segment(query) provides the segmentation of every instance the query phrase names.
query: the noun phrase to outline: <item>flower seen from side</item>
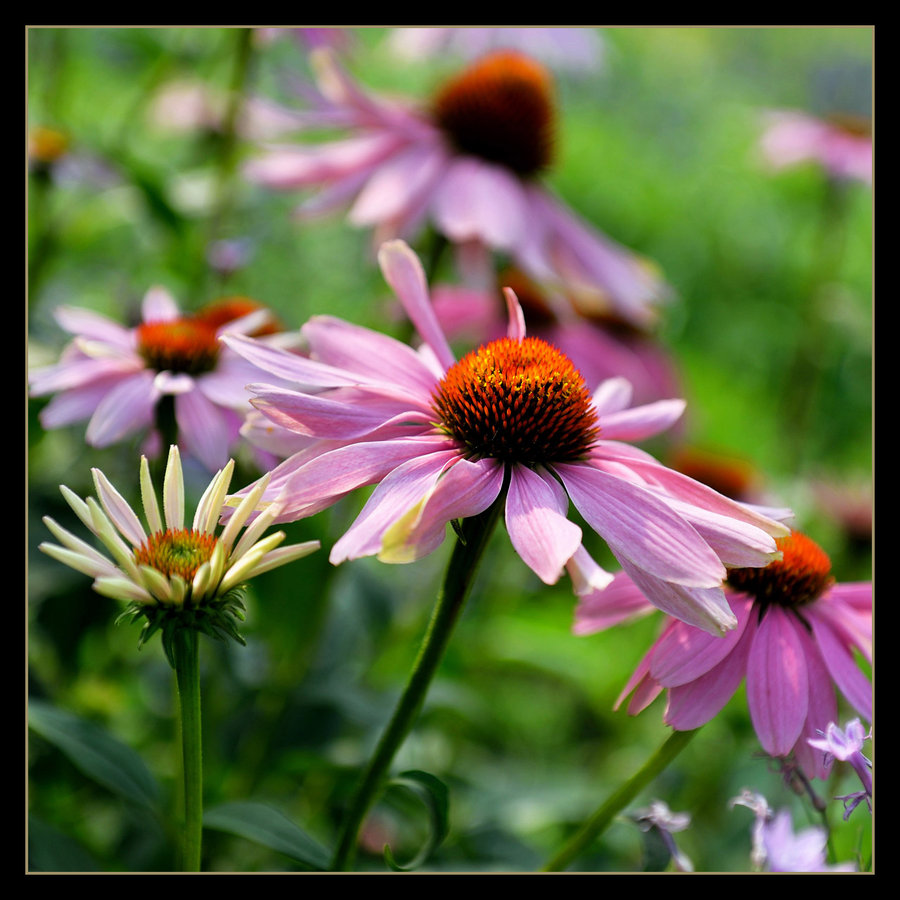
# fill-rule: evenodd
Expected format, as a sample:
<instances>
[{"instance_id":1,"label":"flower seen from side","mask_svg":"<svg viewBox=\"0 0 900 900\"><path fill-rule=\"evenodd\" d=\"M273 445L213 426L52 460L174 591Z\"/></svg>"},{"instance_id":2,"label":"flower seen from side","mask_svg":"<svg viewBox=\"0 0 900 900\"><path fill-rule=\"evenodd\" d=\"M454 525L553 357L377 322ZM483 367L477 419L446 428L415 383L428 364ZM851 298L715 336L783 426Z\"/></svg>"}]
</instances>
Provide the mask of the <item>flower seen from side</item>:
<instances>
[{"instance_id":1,"label":"flower seen from side","mask_svg":"<svg viewBox=\"0 0 900 900\"><path fill-rule=\"evenodd\" d=\"M636 812L635 816L638 826L644 831L655 830L665 846L677 871L686 872L693 872L693 865L690 859L678 847L673 835L688 828L690 824L690 816L686 813L675 813L670 810L667 804L659 800L653 800L648 808Z\"/></svg>"},{"instance_id":2,"label":"flower seen from side","mask_svg":"<svg viewBox=\"0 0 900 900\"><path fill-rule=\"evenodd\" d=\"M261 185L280 190L314 189L296 212L303 218L349 207L348 220L355 226L373 229L376 246L391 238L414 239L428 224L457 247L507 254L522 270L554 290L641 326L656 319L658 304L671 293L652 266L613 240L599 233L562 203L540 180L554 160L557 124L551 75L531 58L515 51L499 51L485 56L442 85L426 108L368 94L354 82L328 51L312 56L320 96L310 116L313 125L328 120L348 135L331 141L271 145L245 167L247 178Z\"/></svg>"},{"instance_id":3,"label":"flower seen from side","mask_svg":"<svg viewBox=\"0 0 900 900\"><path fill-rule=\"evenodd\" d=\"M671 614L719 635L737 623L721 592L727 565L765 566L777 552L773 536L787 532L784 526L665 468L650 455L630 445L669 426L683 411L684 402L672 399L629 409L630 387L623 379L611 379L591 394L578 371L557 348L527 334L515 293L507 291L510 314L509 334L456 359L434 315L421 263L407 245L397 240L380 248L380 267L425 342L419 349L329 316L315 316L302 329L310 356L292 355L243 336L231 335L222 339L256 366L292 384L287 388L259 383L249 385L255 409L277 426L311 442L273 469L268 491L282 498L281 522L312 515L362 486L377 485L361 513L330 551L332 563L373 555L386 562L409 563L433 551L443 542L448 523L483 512L499 499L504 503L506 527L515 550L540 579L551 585L567 570L578 589L600 589L612 579L582 547L582 529L567 517L570 500L629 572L644 585L652 602Z\"/></svg>"},{"instance_id":4,"label":"flower seen from side","mask_svg":"<svg viewBox=\"0 0 900 900\"><path fill-rule=\"evenodd\" d=\"M31 396L54 396L39 414L42 426L48 430L87 420L86 442L93 447L106 447L154 427L158 408L167 397L172 402L180 442L212 472L225 465L250 403L244 386L260 375L245 361L220 343L219 336L227 330L260 335L272 326L272 315L256 303L207 308L197 315L182 314L166 289L152 288L143 297L141 323L131 329L93 311L72 307L59 307L54 315L62 328L74 335L55 364L30 371L29 377Z\"/></svg>"},{"instance_id":5,"label":"flower seen from side","mask_svg":"<svg viewBox=\"0 0 900 900\"><path fill-rule=\"evenodd\" d=\"M63 485L60 489L71 509L105 549L107 556L47 516L43 521L59 543L42 542L39 549L58 561L93 578L93 588L100 594L127 603L126 616L146 618L141 643L160 630L168 653L172 632L179 627L193 627L215 637L229 636L243 643L236 626L242 616L241 587L257 575L308 555L319 547L318 540L282 547L286 535L282 530L263 535L279 513L278 503L260 503L267 481L265 477L249 492L220 532L216 530L226 499L234 467L232 459L214 477L203 494L189 527L185 518L185 492L181 460L177 445L169 447L161 510L145 456L140 461L140 480L143 521L99 469L92 470L96 496L83 499Z\"/></svg>"},{"instance_id":6,"label":"flower seen from side","mask_svg":"<svg viewBox=\"0 0 900 900\"><path fill-rule=\"evenodd\" d=\"M799 111L773 111L768 115L765 130L760 140L760 148L764 158L776 170L811 162L818 165L830 176L839 179L871 183L873 175L873 145L871 119L844 115L821 118Z\"/></svg>"},{"instance_id":7,"label":"flower seen from side","mask_svg":"<svg viewBox=\"0 0 900 900\"><path fill-rule=\"evenodd\" d=\"M835 583L827 555L808 536L796 531L776 541L783 557L764 567L729 569L724 594L738 626L719 641L674 619L667 620L658 639L641 661L617 701L617 707L631 695L627 710L634 715L647 707L664 690L668 692L663 721L677 730L692 730L715 718L744 680L751 721L764 751L774 758L792 757L808 777L826 778L827 769L822 755L809 746L837 717L836 687L848 702L868 721L872 715L871 683L854 658L856 651L870 664L872 656L872 583ZM651 609L640 601L641 589L624 573L617 576L607 595L597 592L585 596L576 611L575 631L584 635Z\"/></svg>"}]
</instances>

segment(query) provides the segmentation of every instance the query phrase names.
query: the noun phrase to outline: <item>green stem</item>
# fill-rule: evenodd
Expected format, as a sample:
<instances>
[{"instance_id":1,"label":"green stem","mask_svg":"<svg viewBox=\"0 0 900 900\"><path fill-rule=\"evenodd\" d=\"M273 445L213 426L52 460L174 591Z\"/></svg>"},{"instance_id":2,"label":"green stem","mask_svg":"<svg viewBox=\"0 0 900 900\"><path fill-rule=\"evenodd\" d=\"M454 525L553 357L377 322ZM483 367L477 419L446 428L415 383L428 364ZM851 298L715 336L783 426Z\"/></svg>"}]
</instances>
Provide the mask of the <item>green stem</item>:
<instances>
[{"instance_id":1,"label":"green stem","mask_svg":"<svg viewBox=\"0 0 900 900\"><path fill-rule=\"evenodd\" d=\"M184 824L181 866L183 871L200 872L202 837L202 754L198 632L191 628L179 628L172 642L179 701L184 787Z\"/></svg>"},{"instance_id":2,"label":"green stem","mask_svg":"<svg viewBox=\"0 0 900 900\"><path fill-rule=\"evenodd\" d=\"M664 743L639 771L617 789L608 799L582 826L569 841L541 870L546 872L563 871L610 825L613 820L638 794L645 787L663 771L687 745L700 728L688 731L674 731Z\"/></svg>"},{"instance_id":3,"label":"green stem","mask_svg":"<svg viewBox=\"0 0 900 900\"><path fill-rule=\"evenodd\" d=\"M343 823L336 852L331 867L331 871L348 871L356 850L358 832L384 780L393 758L409 732L422 706L429 686L441 660L472 583L476 569L505 502L505 489L487 512L462 520L455 547L447 569L443 586L435 605L430 622L404 691L370 761Z\"/></svg>"}]
</instances>

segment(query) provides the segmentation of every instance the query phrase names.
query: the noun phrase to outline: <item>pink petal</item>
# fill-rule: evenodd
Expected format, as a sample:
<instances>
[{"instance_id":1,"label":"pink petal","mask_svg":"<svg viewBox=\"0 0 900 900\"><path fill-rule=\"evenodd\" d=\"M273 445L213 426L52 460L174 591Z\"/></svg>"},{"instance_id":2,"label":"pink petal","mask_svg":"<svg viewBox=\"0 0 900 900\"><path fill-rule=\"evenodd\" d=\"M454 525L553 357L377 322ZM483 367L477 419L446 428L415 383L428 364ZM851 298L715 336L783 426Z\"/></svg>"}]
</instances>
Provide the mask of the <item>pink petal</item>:
<instances>
[{"instance_id":1,"label":"pink petal","mask_svg":"<svg viewBox=\"0 0 900 900\"><path fill-rule=\"evenodd\" d=\"M92 340L107 344L123 353L134 353L134 334L131 330L96 312L75 307L61 306L55 310L54 317L60 326L70 333Z\"/></svg>"},{"instance_id":2,"label":"pink petal","mask_svg":"<svg viewBox=\"0 0 900 900\"><path fill-rule=\"evenodd\" d=\"M849 647L825 616L822 616L817 608L818 604L813 604L807 616L812 627L816 642L832 678L841 692L862 717L869 721L872 721L872 685L857 664Z\"/></svg>"},{"instance_id":3,"label":"pink petal","mask_svg":"<svg viewBox=\"0 0 900 900\"><path fill-rule=\"evenodd\" d=\"M88 425L86 433L86 440L91 446L104 447L114 443L130 432L152 424L154 407L160 395L154 386L154 373L150 371L141 371L120 383L105 395L98 405Z\"/></svg>"},{"instance_id":4,"label":"pink petal","mask_svg":"<svg viewBox=\"0 0 900 900\"><path fill-rule=\"evenodd\" d=\"M507 336L514 340L520 341L524 339L526 335L526 326L523 311L517 297L511 288L505 287L503 292L507 307L509 324L508 325Z\"/></svg>"},{"instance_id":5,"label":"pink petal","mask_svg":"<svg viewBox=\"0 0 900 900\"><path fill-rule=\"evenodd\" d=\"M826 778L829 771L824 764L824 754L810 746L807 740L821 737L831 723L837 722L838 718L837 702L830 675L818 647L805 629L801 628L796 630L803 645L808 668L809 700L807 715L803 730L794 748L795 757L809 777Z\"/></svg>"},{"instance_id":6,"label":"pink petal","mask_svg":"<svg viewBox=\"0 0 900 900\"><path fill-rule=\"evenodd\" d=\"M460 242L476 240L501 250L508 250L517 243L525 225L529 222L527 205L520 181L504 168L469 157L456 157L435 193L433 204L433 213L438 229L453 241Z\"/></svg>"},{"instance_id":7,"label":"pink petal","mask_svg":"<svg viewBox=\"0 0 900 900\"><path fill-rule=\"evenodd\" d=\"M445 370L455 363L455 359L444 334L440 327L429 297L426 276L418 258L405 242L396 240L383 244L378 252L378 258L384 277L403 305L410 319L423 339L432 349Z\"/></svg>"},{"instance_id":8,"label":"pink petal","mask_svg":"<svg viewBox=\"0 0 900 900\"><path fill-rule=\"evenodd\" d=\"M343 561L377 554L381 548L385 532L421 500L433 486L440 474L459 453L455 450L443 450L409 459L397 466L382 479L349 529L333 546L329 559L335 566Z\"/></svg>"},{"instance_id":9,"label":"pink petal","mask_svg":"<svg viewBox=\"0 0 900 900\"><path fill-rule=\"evenodd\" d=\"M746 673L748 658L755 633L755 623L751 623L743 632L731 652L715 666L697 679L669 690L664 722L679 730L691 730L708 722L718 714L735 693Z\"/></svg>"},{"instance_id":10,"label":"pink petal","mask_svg":"<svg viewBox=\"0 0 900 900\"><path fill-rule=\"evenodd\" d=\"M435 386L435 377L411 347L392 338L330 316L315 316L303 325L301 331L308 341L311 353L317 360L333 367L359 373L372 380L404 386L425 398L429 397Z\"/></svg>"},{"instance_id":11,"label":"pink petal","mask_svg":"<svg viewBox=\"0 0 900 900\"><path fill-rule=\"evenodd\" d=\"M160 321L170 321L179 317L180 313L176 301L168 290L160 286L150 288L145 294L142 301L142 318L143 322Z\"/></svg>"},{"instance_id":12,"label":"pink petal","mask_svg":"<svg viewBox=\"0 0 900 900\"><path fill-rule=\"evenodd\" d=\"M430 146L414 145L399 152L376 169L361 190L348 214L348 220L354 225L364 227L404 218L421 203L423 195L430 189L446 165L446 155L438 145Z\"/></svg>"},{"instance_id":13,"label":"pink petal","mask_svg":"<svg viewBox=\"0 0 900 900\"><path fill-rule=\"evenodd\" d=\"M575 553L581 543L582 530L567 519L568 501L564 491L550 474L531 470L524 466L514 465L511 470L511 476L505 509L506 525L513 547L530 568L547 584L554 584L563 572L565 564Z\"/></svg>"},{"instance_id":14,"label":"pink petal","mask_svg":"<svg viewBox=\"0 0 900 900\"><path fill-rule=\"evenodd\" d=\"M628 695L634 692L632 699L629 703L627 710L630 715L636 715L650 704L663 689L649 674L649 653L641 661L629 679L616 701L613 708L617 710Z\"/></svg>"},{"instance_id":15,"label":"pink petal","mask_svg":"<svg viewBox=\"0 0 900 900\"><path fill-rule=\"evenodd\" d=\"M504 475L502 465L492 458L473 461L460 458L443 472L427 495L385 534L378 558L386 562L410 562L431 553L443 542L448 523L454 519L471 517L485 511L497 497L501 489Z\"/></svg>"},{"instance_id":16,"label":"pink petal","mask_svg":"<svg viewBox=\"0 0 900 900\"><path fill-rule=\"evenodd\" d=\"M722 636L715 636L678 621L654 646L650 670L654 678L666 687L675 687L694 681L716 666L734 651L753 613L752 602L740 596L732 596L730 605L737 618L737 627Z\"/></svg>"},{"instance_id":17,"label":"pink petal","mask_svg":"<svg viewBox=\"0 0 900 900\"><path fill-rule=\"evenodd\" d=\"M604 415L600 419L601 433L604 439L613 439L633 441L644 440L670 428L682 415L686 404L684 400L678 399L656 401L645 405Z\"/></svg>"},{"instance_id":18,"label":"pink petal","mask_svg":"<svg viewBox=\"0 0 900 900\"><path fill-rule=\"evenodd\" d=\"M587 521L606 541L617 557L628 559L641 569L658 578L691 587L713 587L721 584L725 576L724 567L709 547L688 523L647 490L610 475L587 464L560 464L555 467L575 505Z\"/></svg>"},{"instance_id":19,"label":"pink petal","mask_svg":"<svg viewBox=\"0 0 900 900\"><path fill-rule=\"evenodd\" d=\"M658 608L651 604L625 572L619 572L607 586L592 590L580 590L576 583L576 594L580 599L575 611L574 633L578 635L590 634L655 611ZM576 580L572 572L572 561L568 567L574 585ZM572 559L576 558L585 551L581 547Z\"/></svg>"},{"instance_id":20,"label":"pink petal","mask_svg":"<svg viewBox=\"0 0 900 900\"><path fill-rule=\"evenodd\" d=\"M175 410L180 436L186 449L201 462L209 471L214 472L224 467L228 463L230 445L233 439L223 410L212 403L198 391L176 395Z\"/></svg>"},{"instance_id":21,"label":"pink petal","mask_svg":"<svg viewBox=\"0 0 900 900\"><path fill-rule=\"evenodd\" d=\"M737 619L728 604L721 586L710 588L690 587L667 581L651 575L636 566L629 559L618 557L623 569L653 605L681 621L716 636L720 637L736 627Z\"/></svg>"},{"instance_id":22,"label":"pink petal","mask_svg":"<svg viewBox=\"0 0 900 900\"><path fill-rule=\"evenodd\" d=\"M595 390L592 399L599 416L604 417L619 412L627 408L631 402L633 391L632 385L627 379L620 377L612 377L601 382Z\"/></svg>"},{"instance_id":23,"label":"pink petal","mask_svg":"<svg viewBox=\"0 0 900 900\"><path fill-rule=\"evenodd\" d=\"M807 716L809 701L808 670L802 643L797 633L793 617L776 605L770 605L756 631L747 664L747 697L751 719L760 742L768 754L778 757L786 756L797 742Z\"/></svg>"}]
</instances>

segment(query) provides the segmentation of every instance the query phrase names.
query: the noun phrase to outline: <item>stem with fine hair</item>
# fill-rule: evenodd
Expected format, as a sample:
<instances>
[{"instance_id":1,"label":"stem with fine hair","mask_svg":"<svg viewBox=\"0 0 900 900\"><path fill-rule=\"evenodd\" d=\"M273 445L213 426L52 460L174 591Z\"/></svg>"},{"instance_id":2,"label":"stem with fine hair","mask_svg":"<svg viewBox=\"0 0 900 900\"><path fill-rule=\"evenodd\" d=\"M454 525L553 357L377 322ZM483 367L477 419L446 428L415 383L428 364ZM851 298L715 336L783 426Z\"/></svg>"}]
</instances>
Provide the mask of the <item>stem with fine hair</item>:
<instances>
[{"instance_id":1,"label":"stem with fine hair","mask_svg":"<svg viewBox=\"0 0 900 900\"><path fill-rule=\"evenodd\" d=\"M613 820L638 794L645 787L666 768L689 742L700 728L687 731L674 731L644 766L614 792L579 829L562 849L543 866L541 871L548 872L563 871L606 829Z\"/></svg>"},{"instance_id":2,"label":"stem with fine hair","mask_svg":"<svg viewBox=\"0 0 900 900\"><path fill-rule=\"evenodd\" d=\"M331 866L331 871L348 871L355 854L359 830L383 783L394 756L410 731L424 702L425 696L441 660L472 583L476 569L504 505L505 489L485 513L462 520L457 539L431 619L405 688L352 799L351 805L342 826L336 851Z\"/></svg>"},{"instance_id":3,"label":"stem with fine hair","mask_svg":"<svg viewBox=\"0 0 900 900\"><path fill-rule=\"evenodd\" d=\"M198 632L191 628L179 628L172 641L174 665L178 691L182 750L184 816L181 864L182 871L200 872L202 839L202 751Z\"/></svg>"}]
</instances>

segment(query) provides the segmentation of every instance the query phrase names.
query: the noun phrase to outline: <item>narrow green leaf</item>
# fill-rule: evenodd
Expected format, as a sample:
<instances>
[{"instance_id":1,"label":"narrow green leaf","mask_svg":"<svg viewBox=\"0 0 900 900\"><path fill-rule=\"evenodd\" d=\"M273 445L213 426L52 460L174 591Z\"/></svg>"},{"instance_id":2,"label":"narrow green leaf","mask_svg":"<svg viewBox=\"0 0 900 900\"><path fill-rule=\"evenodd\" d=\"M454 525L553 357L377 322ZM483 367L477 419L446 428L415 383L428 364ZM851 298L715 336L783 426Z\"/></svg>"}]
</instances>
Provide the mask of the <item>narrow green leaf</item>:
<instances>
[{"instance_id":1,"label":"narrow green leaf","mask_svg":"<svg viewBox=\"0 0 900 900\"><path fill-rule=\"evenodd\" d=\"M327 870L330 858L330 852L279 811L262 803L247 801L222 804L204 812L204 826L234 834L284 854L311 870Z\"/></svg>"},{"instance_id":2,"label":"narrow green leaf","mask_svg":"<svg viewBox=\"0 0 900 900\"><path fill-rule=\"evenodd\" d=\"M157 806L160 793L159 785L138 754L96 724L37 700L31 699L28 706L30 727L43 738L58 748L87 776L125 799L154 810Z\"/></svg>"},{"instance_id":3,"label":"narrow green leaf","mask_svg":"<svg viewBox=\"0 0 900 900\"><path fill-rule=\"evenodd\" d=\"M433 775L419 770L410 770L402 773L391 781L391 786L401 786L406 787L422 799L428 809L431 820L431 830L428 840L416 856L406 866L397 863L388 844L384 849L385 862L395 871L411 871L421 866L442 842L449 831L449 793L445 784Z\"/></svg>"}]
</instances>

